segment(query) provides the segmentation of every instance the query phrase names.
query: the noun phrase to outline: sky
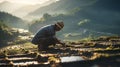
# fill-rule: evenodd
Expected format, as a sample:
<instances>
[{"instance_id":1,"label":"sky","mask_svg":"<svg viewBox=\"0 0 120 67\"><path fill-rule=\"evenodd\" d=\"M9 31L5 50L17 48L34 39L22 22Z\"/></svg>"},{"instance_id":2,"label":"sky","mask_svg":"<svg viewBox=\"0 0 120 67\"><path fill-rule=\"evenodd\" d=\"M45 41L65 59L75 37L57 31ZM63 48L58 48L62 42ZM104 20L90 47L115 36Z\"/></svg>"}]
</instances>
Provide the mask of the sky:
<instances>
[{"instance_id":1,"label":"sky","mask_svg":"<svg viewBox=\"0 0 120 67\"><path fill-rule=\"evenodd\" d=\"M60 1L58 0L0 0L0 2L6 1L14 3L18 3L31 4L42 4L49 1Z\"/></svg>"}]
</instances>

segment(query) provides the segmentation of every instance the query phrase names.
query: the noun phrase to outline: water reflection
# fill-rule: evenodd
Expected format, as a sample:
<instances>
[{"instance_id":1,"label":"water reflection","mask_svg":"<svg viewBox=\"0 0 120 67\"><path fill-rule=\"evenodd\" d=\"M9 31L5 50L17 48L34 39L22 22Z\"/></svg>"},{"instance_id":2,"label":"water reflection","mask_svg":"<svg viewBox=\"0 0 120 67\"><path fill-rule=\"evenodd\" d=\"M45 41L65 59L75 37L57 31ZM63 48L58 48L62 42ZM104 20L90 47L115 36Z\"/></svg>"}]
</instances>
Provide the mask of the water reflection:
<instances>
[{"instance_id":1,"label":"water reflection","mask_svg":"<svg viewBox=\"0 0 120 67\"><path fill-rule=\"evenodd\" d=\"M94 64L96 65L90 66L93 67L99 67L101 66Z\"/></svg>"},{"instance_id":2,"label":"water reflection","mask_svg":"<svg viewBox=\"0 0 120 67\"><path fill-rule=\"evenodd\" d=\"M34 59L29 57L30 58L27 57L23 57L21 58L9 58L9 60L17 60L28 59Z\"/></svg>"},{"instance_id":3,"label":"water reflection","mask_svg":"<svg viewBox=\"0 0 120 67\"><path fill-rule=\"evenodd\" d=\"M62 63L67 62L71 62L80 61L84 60L82 57L78 56L68 56L66 57L60 57Z\"/></svg>"},{"instance_id":4,"label":"water reflection","mask_svg":"<svg viewBox=\"0 0 120 67\"><path fill-rule=\"evenodd\" d=\"M40 64L36 61L28 61L26 62L14 63L14 65L24 65L35 64Z\"/></svg>"}]
</instances>

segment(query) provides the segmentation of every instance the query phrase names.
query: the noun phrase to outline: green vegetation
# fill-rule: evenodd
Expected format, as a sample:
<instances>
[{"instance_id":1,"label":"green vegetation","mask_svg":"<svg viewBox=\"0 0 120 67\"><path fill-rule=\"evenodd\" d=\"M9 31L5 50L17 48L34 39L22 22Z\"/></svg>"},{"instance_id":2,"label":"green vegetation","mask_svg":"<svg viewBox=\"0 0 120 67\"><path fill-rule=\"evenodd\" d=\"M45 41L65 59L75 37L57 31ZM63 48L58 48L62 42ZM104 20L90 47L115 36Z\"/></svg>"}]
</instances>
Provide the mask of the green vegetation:
<instances>
[{"instance_id":1,"label":"green vegetation","mask_svg":"<svg viewBox=\"0 0 120 67\"><path fill-rule=\"evenodd\" d=\"M4 47L0 49L0 55L8 54L9 55L19 54L23 54L27 52L29 52L33 49L36 49L35 52L37 49L37 46L27 42L28 43L21 44L17 44L9 46ZM33 51L34 51L35 50L33 50Z\"/></svg>"},{"instance_id":2,"label":"green vegetation","mask_svg":"<svg viewBox=\"0 0 120 67\"><path fill-rule=\"evenodd\" d=\"M91 35L92 33L93 37L106 36L110 36L119 35L118 29L119 29L118 25L119 26L118 22L111 22L107 23L109 22L97 21L100 19L96 20L95 18L88 17L90 16L82 18L81 19L82 15L80 14L78 14L82 11L83 11L85 10L81 10L77 12L74 12L76 13L72 15L70 14L51 14L47 13L43 14L43 16L39 19L31 22L34 23L30 25L29 29L32 33L36 33L39 28L46 25L50 24L54 24L56 22L60 20L64 22L65 26L62 31L57 34L57 35L63 39L62 37L63 37L67 39L79 39L88 38L90 34ZM69 36L68 37L69 33L70 33L72 34L69 34L73 36ZM74 35L74 33L77 34L79 35ZM113 25L110 25L111 24ZM65 37L64 36L65 34Z\"/></svg>"},{"instance_id":3,"label":"green vegetation","mask_svg":"<svg viewBox=\"0 0 120 67\"><path fill-rule=\"evenodd\" d=\"M0 48L8 45L19 44L25 43L28 42L29 38L30 40L30 35L32 35L28 32L23 32L25 31L23 28L23 31L22 29L18 30L20 29L12 28L6 25L4 21L0 21ZM22 30L22 31L19 31L21 30ZM25 38L26 38L26 39L25 40Z\"/></svg>"},{"instance_id":4,"label":"green vegetation","mask_svg":"<svg viewBox=\"0 0 120 67\"><path fill-rule=\"evenodd\" d=\"M28 25L29 24L25 23L25 21L20 18L17 17L5 12L1 12L0 10L0 21L4 22L7 26L11 27L18 28L28 29Z\"/></svg>"},{"instance_id":5,"label":"green vegetation","mask_svg":"<svg viewBox=\"0 0 120 67\"><path fill-rule=\"evenodd\" d=\"M91 21L88 19L83 19L85 20L81 20L78 24L79 26L83 26L82 25L87 23Z\"/></svg>"},{"instance_id":6,"label":"green vegetation","mask_svg":"<svg viewBox=\"0 0 120 67\"><path fill-rule=\"evenodd\" d=\"M6 25L5 25L3 21L0 21L0 39L1 45L0 46L7 44L8 41L13 38L14 34L13 36L13 32L11 32L11 28Z\"/></svg>"},{"instance_id":7,"label":"green vegetation","mask_svg":"<svg viewBox=\"0 0 120 67\"><path fill-rule=\"evenodd\" d=\"M72 0L61 0L57 2L49 5L50 6L45 6L32 12L31 14L30 12L30 15L37 16L42 16L42 18L38 19L36 23L35 21L30 27L30 31L34 33L42 26L49 24L53 24L56 21L60 20L64 21L65 24L64 31L59 34L72 33L76 33L77 30L77 33L81 34L80 38L81 37L86 37L84 38L88 37L87 35L93 34L94 36L113 35L119 35L120 33L118 30L120 29L120 25L119 21L120 22L119 18L120 16L118 10L117 12L113 9L107 9L107 7L110 8L112 8L112 6L116 6L117 5L112 5L112 1L109 2L109 3L107 1L99 0L91 0L93 1L87 0L83 1L79 0L73 2ZM84 32L79 29L86 29L89 31L84 33L82 33ZM101 4L105 5L106 7L106 9L105 10ZM117 3L115 0L114 4ZM105 4L108 4L106 3L110 4L109 5L109 6ZM101 7L101 9L97 8L100 7ZM65 4L67 3L69 2L69 4ZM117 9L116 7L115 9ZM61 35L60 37L62 37ZM52 10L49 10L50 9ZM62 10L64 11L61 11Z\"/></svg>"}]
</instances>

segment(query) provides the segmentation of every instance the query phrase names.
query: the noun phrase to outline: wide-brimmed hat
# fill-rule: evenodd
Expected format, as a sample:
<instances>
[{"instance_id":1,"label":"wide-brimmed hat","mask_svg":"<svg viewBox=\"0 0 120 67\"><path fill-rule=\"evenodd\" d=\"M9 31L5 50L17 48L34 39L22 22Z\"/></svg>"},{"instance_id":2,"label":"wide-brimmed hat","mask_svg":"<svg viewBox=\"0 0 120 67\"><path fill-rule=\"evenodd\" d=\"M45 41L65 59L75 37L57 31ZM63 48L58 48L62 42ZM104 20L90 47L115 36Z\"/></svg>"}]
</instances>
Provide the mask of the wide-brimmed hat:
<instances>
[{"instance_id":1,"label":"wide-brimmed hat","mask_svg":"<svg viewBox=\"0 0 120 67\"><path fill-rule=\"evenodd\" d=\"M54 24L60 29L62 29L64 27L64 23L62 22L58 22Z\"/></svg>"}]
</instances>

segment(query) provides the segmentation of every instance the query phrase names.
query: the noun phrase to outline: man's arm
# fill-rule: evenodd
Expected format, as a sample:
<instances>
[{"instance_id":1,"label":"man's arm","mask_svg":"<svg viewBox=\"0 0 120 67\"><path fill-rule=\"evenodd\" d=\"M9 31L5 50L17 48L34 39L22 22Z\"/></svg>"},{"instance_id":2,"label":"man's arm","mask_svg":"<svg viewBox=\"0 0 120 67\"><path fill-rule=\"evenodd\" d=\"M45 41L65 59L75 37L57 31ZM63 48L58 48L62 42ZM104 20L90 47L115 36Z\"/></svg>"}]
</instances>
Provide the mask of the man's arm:
<instances>
[{"instance_id":1,"label":"man's arm","mask_svg":"<svg viewBox=\"0 0 120 67\"><path fill-rule=\"evenodd\" d=\"M66 44L64 42L60 42L62 41L60 40L54 36L54 38L58 44L60 44L64 46Z\"/></svg>"}]
</instances>

